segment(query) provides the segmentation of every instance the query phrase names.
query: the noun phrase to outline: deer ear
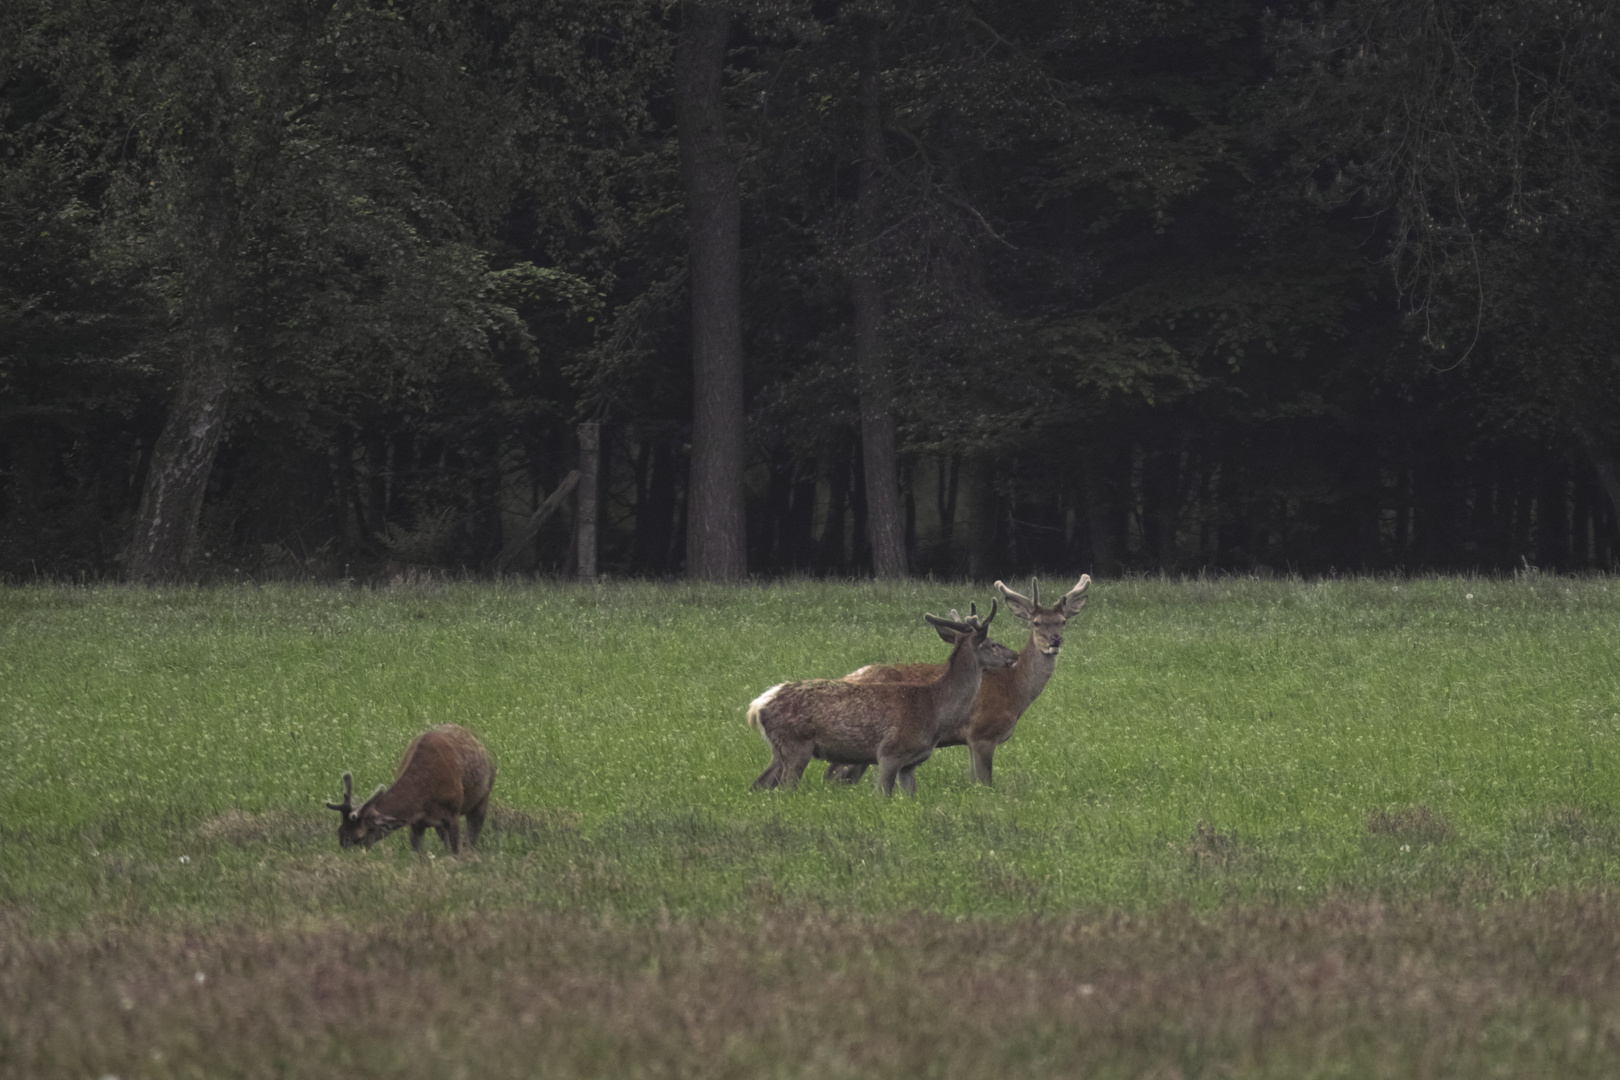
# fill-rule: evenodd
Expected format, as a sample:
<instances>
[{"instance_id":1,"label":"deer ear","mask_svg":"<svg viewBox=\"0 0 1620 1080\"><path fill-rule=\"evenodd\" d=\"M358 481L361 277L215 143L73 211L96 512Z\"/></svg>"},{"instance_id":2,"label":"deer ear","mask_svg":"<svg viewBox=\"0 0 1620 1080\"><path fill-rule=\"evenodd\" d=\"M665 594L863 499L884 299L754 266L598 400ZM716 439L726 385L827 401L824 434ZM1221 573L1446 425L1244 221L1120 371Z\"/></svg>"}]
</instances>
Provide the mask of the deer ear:
<instances>
[{"instance_id":1,"label":"deer ear","mask_svg":"<svg viewBox=\"0 0 1620 1080\"><path fill-rule=\"evenodd\" d=\"M1061 605L1066 618L1072 618L1087 604L1089 587L1091 580L1089 574L1082 574L1075 586L1062 598Z\"/></svg>"}]
</instances>

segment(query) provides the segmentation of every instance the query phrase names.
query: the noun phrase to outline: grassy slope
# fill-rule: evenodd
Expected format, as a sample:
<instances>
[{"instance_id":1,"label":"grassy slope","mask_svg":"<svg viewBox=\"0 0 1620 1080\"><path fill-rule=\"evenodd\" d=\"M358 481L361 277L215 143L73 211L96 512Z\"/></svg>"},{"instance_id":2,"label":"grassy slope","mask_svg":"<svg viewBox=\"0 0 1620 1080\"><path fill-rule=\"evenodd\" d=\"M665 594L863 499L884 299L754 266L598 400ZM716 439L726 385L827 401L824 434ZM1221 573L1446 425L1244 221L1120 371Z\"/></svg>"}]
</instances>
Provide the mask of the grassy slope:
<instances>
[{"instance_id":1,"label":"grassy slope","mask_svg":"<svg viewBox=\"0 0 1620 1080\"><path fill-rule=\"evenodd\" d=\"M0 598L0 905L25 954L65 948L79 967L118 964L50 942L84 929L135 957L170 933L209 936L211 927L248 927L298 956L302 932L365 936L365 927L428 915L432 935L477 920L540 919L525 934L603 933L634 953L641 931L588 920L664 913L738 933L758 911L812 911L880 936L933 912L944 969L973 973L996 926L973 917L1042 915L1056 942L1096 911L1174 912L1210 970L1145 969L1142 979L1222 980L1234 969L1289 983L1243 949L1244 913L1392 902L1395 908L1509 902L1561 892L1601 899L1620 877L1620 811L1615 798L1620 728L1620 583L1539 578L1517 581L1103 583L1069 635L1055 678L998 756L995 790L969 786L962 750L946 750L920 769L916 801L807 783L797 792L748 792L769 751L742 722L746 701L780 679L837 675L874 660L932 658L945 650L919 616L989 595L963 585L463 587L378 592L297 588L159 591L19 589ZM339 853L323 801L350 767L361 790L387 779L410 736L444 720L477 730L500 761L495 825L478 857L413 859L400 836L368 853ZM1602 1047L1620 1026L1560 1005L1558 962L1537 945L1562 925L1533 901L1522 937L1466 978L1435 964L1433 987L1525 976L1533 1002L1391 1048L1396 1027L1340 1018L1336 1038L1368 1032L1367 1054L1431 1053L1433 1039L1483 1039L1505 1023L1550 1024L1582 1046ZM910 967L795 933L784 953L815 981L844 970L921 979ZM1220 1049L1252 1038L1252 1024L1223 1027L1140 1045L1265 1076L1267 1053ZM0 1064L12 1046L41 1074L111 1067L148 1044L117 1039L104 1058L49 1058L46 1040L0 1031ZM37 1002L8 1022L24 1032L60 1000L13 952L0 956L0 997ZM1042 1025L1068 1023L1035 997L1008 1039L1041 1047ZM1186 1008L1150 995L1125 1028L1158 1023ZM309 1051L360 1066L341 1025ZM1449 915L1459 937L1436 950L1478 951L1479 926ZM1336 1060L1330 1044L1308 1038L1287 1067ZM1303 1039L1328 1015L1303 1006L1291 1013ZM202 953L228 964L226 932ZM623 989L630 975L575 973ZM1016 646L1023 636L1005 615L998 636ZM385 1055L360 1056L386 1075Z\"/></svg>"}]
</instances>

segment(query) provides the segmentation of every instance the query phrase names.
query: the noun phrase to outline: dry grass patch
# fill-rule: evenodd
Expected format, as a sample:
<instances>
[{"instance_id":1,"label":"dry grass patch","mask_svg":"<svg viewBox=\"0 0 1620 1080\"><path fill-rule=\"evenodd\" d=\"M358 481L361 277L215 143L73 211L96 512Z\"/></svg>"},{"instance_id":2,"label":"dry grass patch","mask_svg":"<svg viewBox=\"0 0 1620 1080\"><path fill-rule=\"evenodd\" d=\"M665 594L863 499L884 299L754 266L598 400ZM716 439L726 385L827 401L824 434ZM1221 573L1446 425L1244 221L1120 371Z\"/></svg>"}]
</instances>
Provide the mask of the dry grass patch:
<instances>
[{"instance_id":1,"label":"dry grass patch","mask_svg":"<svg viewBox=\"0 0 1620 1080\"><path fill-rule=\"evenodd\" d=\"M1432 843L1447 839L1455 834L1455 829L1449 821L1422 804L1401 809L1374 811L1369 817L1367 825L1368 832L1374 835L1391 837L1405 840Z\"/></svg>"},{"instance_id":2,"label":"dry grass patch","mask_svg":"<svg viewBox=\"0 0 1620 1080\"><path fill-rule=\"evenodd\" d=\"M0 1065L9 1076L436 1077L457 1075L730 1077L771 1076L1272 1076L1329 1075L1578 1077L1610 1075L1620 1044L1620 904L1595 894L1478 910L1432 905L1400 909L1374 904L1153 915L999 921L920 916L874 919L776 908L742 920L611 921L530 912L448 919L405 915L380 926L146 932L0 940Z\"/></svg>"},{"instance_id":3,"label":"dry grass patch","mask_svg":"<svg viewBox=\"0 0 1620 1080\"><path fill-rule=\"evenodd\" d=\"M324 827L332 823L286 809L257 813L247 813L232 807L223 813L205 821L197 828L196 835L203 843L217 843L242 848L284 845L290 838L305 843L321 837L331 838L336 830Z\"/></svg>"}]
</instances>

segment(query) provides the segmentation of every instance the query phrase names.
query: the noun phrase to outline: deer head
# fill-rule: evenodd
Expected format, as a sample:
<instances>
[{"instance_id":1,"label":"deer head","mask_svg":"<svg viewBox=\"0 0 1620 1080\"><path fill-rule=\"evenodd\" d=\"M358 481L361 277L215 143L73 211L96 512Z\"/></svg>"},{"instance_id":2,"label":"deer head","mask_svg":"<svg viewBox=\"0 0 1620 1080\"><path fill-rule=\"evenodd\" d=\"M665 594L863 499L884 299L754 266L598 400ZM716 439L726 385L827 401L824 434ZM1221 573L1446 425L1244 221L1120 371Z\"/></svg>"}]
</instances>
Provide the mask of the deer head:
<instances>
[{"instance_id":1,"label":"deer head","mask_svg":"<svg viewBox=\"0 0 1620 1080\"><path fill-rule=\"evenodd\" d=\"M991 616L981 622L977 615L976 603L970 603L970 614L964 621L955 608L950 610L947 618L936 622L933 616L925 616L941 638L951 645L955 643L957 631L952 626L965 626L975 631L983 630L986 635L989 622L995 615L995 602L994 600ZM984 643L977 649L982 670L994 670L1016 666L1018 653L1000 642L991 640L986 636Z\"/></svg>"},{"instance_id":2,"label":"deer head","mask_svg":"<svg viewBox=\"0 0 1620 1080\"><path fill-rule=\"evenodd\" d=\"M1086 605L1090 579L1089 575L1082 575L1077 584L1052 607L1041 607L1038 597L1038 583L1032 578L1032 595L1027 597L1012 591L1000 581L995 582L995 588L1001 593L1014 617L1031 626L1032 643L1042 654L1055 657L1061 649L1065 624Z\"/></svg>"},{"instance_id":3,"label":"deer head","mask_svg":"<svg viewBox=\"0 0 1620 1080\"><path fill-rule=\"evenodd\" d=\"M338 832L339 844L345 848L356 846L368 847L402 824L383 817L373 805L378 797L386 790L386 785L379 785L365 803L358 807L353 806L353 789L352 774L346 771L342 776L344 793L342 803L325 802L326 808L341 812L342 818Z\"/></svg>"},{"instance_id":4,"label":"deer head","mask_svg":"<svg viewBox=\"0 0 1620 1080\"><path fill-rule=\"evenodd\" d=\"M977 616L976 605L970 605L970 614L967 620L960 619L956 610L952 608L949 619L925 613L925 618L942 638L953 645L964 638L968 640L981 670L991 670L1008 666L1017 659L1017 654L1006 647L989 640L988 629L996 614L997 604L993 601L991 614L981 621Z\"/></svg>"}]
</instances>

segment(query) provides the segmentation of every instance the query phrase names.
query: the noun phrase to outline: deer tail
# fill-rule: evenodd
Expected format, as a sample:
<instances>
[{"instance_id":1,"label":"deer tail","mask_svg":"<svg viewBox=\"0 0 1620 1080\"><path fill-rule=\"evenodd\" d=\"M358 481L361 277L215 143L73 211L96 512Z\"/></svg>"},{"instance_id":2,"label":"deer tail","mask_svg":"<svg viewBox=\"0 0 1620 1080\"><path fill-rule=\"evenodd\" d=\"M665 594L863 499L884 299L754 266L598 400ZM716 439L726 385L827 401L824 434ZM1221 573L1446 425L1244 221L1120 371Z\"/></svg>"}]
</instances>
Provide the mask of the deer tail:
<instances>
[{"instance_id":1,"label":"deer tail","mask_svg":"<svg viewBox=\"0 0 1620 1080\"><path fill-rule=\"evenodd\" d=\"M748 725L758 732L769 745L769 740L766 736L760 716L761 711L770 703L783 684L779 684L770 688L754 699L750 704L747 711Z\"/></svg>"}]
</instances>

